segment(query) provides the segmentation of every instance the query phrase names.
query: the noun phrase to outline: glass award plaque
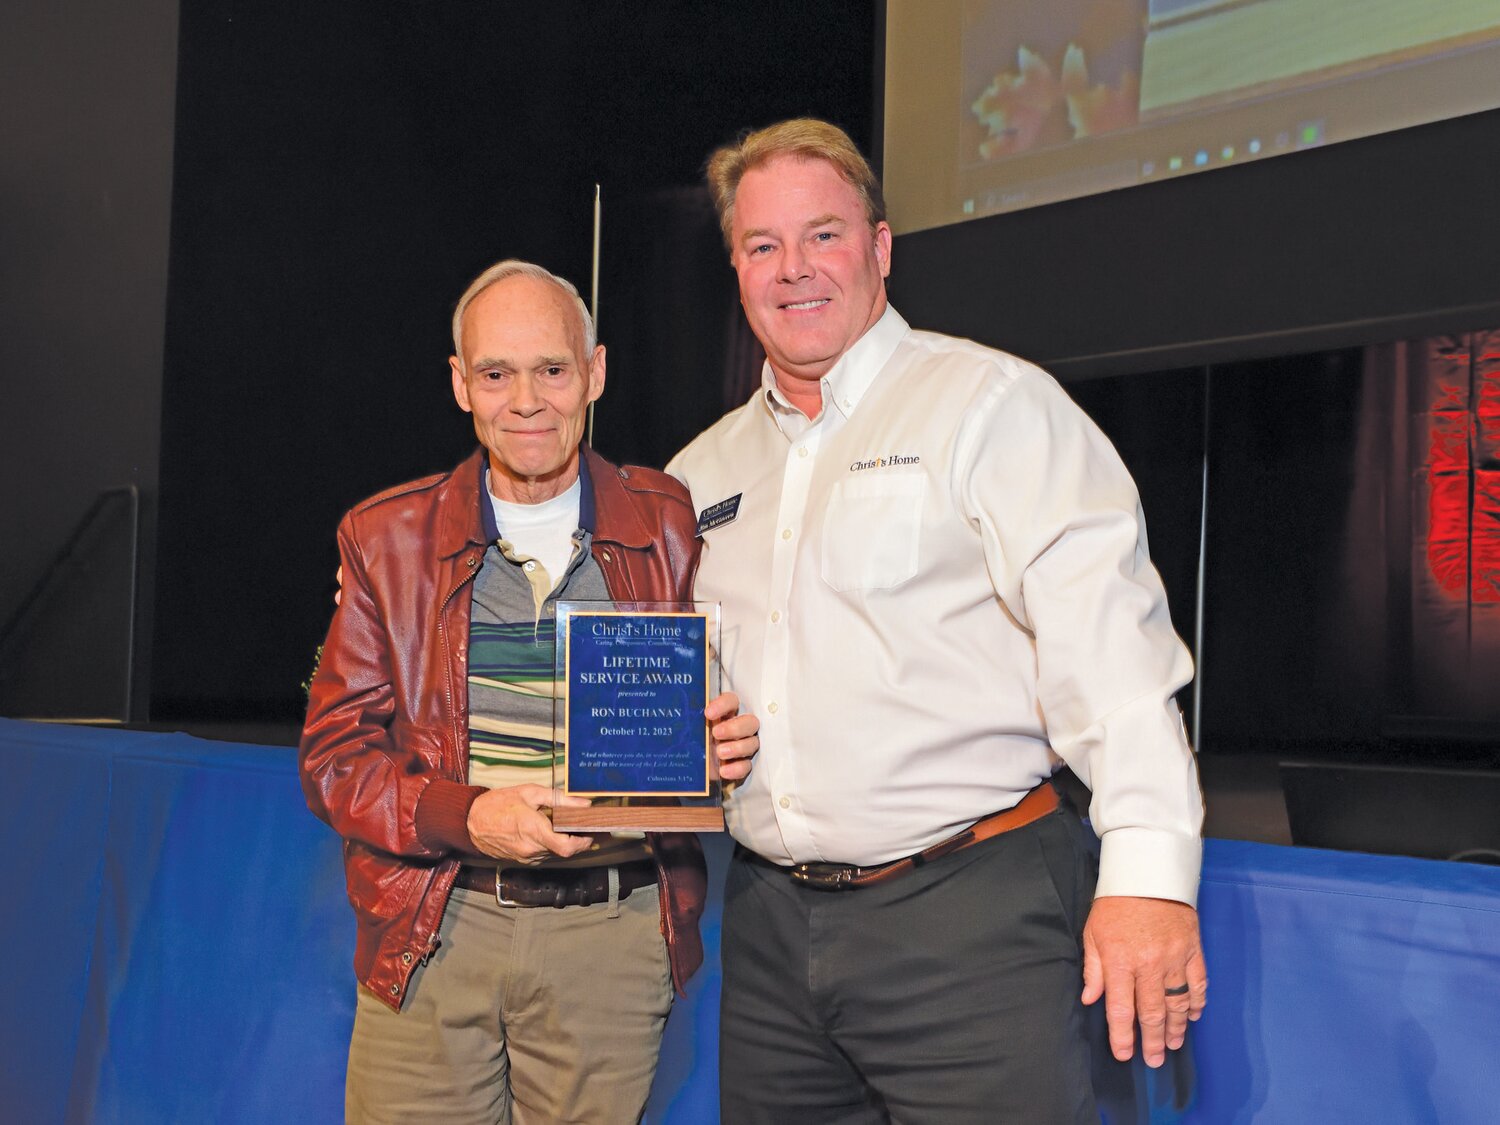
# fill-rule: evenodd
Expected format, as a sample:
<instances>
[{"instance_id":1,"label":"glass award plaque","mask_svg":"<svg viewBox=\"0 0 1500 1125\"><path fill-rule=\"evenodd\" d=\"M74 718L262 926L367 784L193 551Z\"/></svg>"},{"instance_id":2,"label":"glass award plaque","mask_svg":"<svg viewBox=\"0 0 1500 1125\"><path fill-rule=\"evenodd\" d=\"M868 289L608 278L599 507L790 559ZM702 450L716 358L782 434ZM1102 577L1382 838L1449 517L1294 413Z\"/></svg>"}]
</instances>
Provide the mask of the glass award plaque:
<instances>
[{"instance_id":1,"label":"glass award plaque","mask_svg":"<svg viewBox=\"0 0 1500 1125\"><path fill-rule=\"evenodd\" d=\"M719 603L561 601L557 604L556 697L554 708L553 788L592 800L589 808L553 808L553 826L560 831L723 831L722 792L711 737L703 714L706 703L719 694Z\"/></svg>"}]
</instances>

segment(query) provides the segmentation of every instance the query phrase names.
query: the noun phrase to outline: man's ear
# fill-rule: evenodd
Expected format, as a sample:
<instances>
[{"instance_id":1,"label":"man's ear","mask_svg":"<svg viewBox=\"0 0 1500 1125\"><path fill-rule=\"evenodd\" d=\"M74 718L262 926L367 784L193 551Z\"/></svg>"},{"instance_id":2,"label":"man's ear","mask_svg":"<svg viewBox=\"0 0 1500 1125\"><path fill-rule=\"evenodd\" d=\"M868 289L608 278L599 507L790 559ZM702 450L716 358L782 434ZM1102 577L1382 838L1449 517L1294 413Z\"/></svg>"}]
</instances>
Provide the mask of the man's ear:
<instances>
[{"instance_id":1,"label":"man's ear","mask_svg":"<svg viewBox=\"0 0 1500 1125\"><path fill-rule=\"evenodd\" d=\"M467 413L473 413L469 398L467 384L459 359L455 356L451 356L449 362L454 396L460 408Z\"/></svg>"},{"instance_id":2,"label":"man's ear","mask_svg":"<svg viewBox=\"0 0 1500 1125\"><path fill-rule=\"evenodd\" d=\"M876 225L874 232L875 250L877 259L880 265L882 277L889 277L891 269L892 245L892 233L889 224L883 221Z\"/></svg>"},{"instance_id":3,"label":"man's ear","mask_svg":"<svg viewBox=\"0 0 1500 1125\"><path fill-rule=\"evenodd\" d=\"M600 398L604 390L606 375L606 351L604 345L596 345L594 352L589 364L589 381L588 402L593 403Z\"/></svg>"}]
</instances>

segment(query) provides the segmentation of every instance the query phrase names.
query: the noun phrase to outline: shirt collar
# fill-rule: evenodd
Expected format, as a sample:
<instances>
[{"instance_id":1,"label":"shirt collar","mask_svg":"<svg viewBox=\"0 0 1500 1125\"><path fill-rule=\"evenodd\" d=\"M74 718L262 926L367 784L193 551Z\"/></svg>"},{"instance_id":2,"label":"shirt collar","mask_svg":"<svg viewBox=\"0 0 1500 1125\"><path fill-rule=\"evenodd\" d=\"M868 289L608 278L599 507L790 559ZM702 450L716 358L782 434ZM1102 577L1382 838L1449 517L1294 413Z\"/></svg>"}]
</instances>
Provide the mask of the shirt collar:
<instances>
[{"instance_id":1,"label":"shirt collar","mask_svg":"<svg viewBox=\"0 0 1500 1125\"><path fill-rule=\"evenodd\" d=\"M905 319L888 303L880 318L845 352L819 382L823 409L833 406L846 418L850 417L909 329ZM762 397L773 418L778 418L787 411L796 410L779 390L770 363L766 360L762 373Z\"/></svg>"},{"instance_id":2,"label":"shirt collar","mask_svg":"<svg viewBox=\"0 0 1500 1125\"><path fill-rule=\"evenodd\" d=\"M579 529L592 534L595 529L595 505L588 460L580 446L579 469L580 496L579 501ZM480 509L486 543L494 543L501 537L488 483L489 469L487 458L481 476Z\"/></svg>"}]
</instances>

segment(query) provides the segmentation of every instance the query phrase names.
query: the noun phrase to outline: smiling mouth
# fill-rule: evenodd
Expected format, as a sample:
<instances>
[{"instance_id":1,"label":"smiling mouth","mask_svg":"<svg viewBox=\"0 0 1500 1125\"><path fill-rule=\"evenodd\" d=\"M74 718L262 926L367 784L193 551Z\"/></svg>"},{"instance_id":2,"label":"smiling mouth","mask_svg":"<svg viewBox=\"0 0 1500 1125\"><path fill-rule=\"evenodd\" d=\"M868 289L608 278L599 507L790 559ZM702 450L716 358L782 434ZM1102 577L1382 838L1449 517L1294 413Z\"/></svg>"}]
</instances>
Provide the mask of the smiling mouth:
<instances>
[{"instance_id":1,"label":"smiling mouth","mask_svg":"<svg viewBox=\"0 0 1500 1125\"><path fill-rule=\"evenodd\" d=\"M784 304L780 306L783 310L790 311L798 311L814 309L830 303L830 299L824 298L819 298L800 302Z\"/></svg>"}]
</instances>

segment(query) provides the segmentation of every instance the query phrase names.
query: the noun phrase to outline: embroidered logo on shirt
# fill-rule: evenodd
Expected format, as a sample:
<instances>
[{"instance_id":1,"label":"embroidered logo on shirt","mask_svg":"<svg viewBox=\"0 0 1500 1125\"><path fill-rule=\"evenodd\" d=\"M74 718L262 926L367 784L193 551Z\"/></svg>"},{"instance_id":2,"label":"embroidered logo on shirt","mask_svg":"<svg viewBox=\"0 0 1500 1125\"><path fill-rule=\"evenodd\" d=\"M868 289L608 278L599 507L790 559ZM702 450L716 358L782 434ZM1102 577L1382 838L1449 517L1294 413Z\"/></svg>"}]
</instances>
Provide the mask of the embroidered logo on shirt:
<instances>
[{"instance_id":1,"label":"embroidered logo on shirt","mask_svg":"<svg viewBox=\"0 0 1500 1125\"><path fill-rule=\"evenodd\" d=\"M708 531L733 521L736 517L743 493L739 493L731 497L711 505L700 514L697 526L697 535L701 536Z\"/></svg>"},{"instance_id":2,"label":"embroidered logo on shirt","mask_svg":"<svg viewBox=\"0 0 1500 1125\"><path fill-rule=\"evenodd\" d=\"M921 463L920 455L892 454L883 457L854 461L849 467L849 471L858 472L874 469L899 466L916 465Z\"/></svg>"}]
</instances>

